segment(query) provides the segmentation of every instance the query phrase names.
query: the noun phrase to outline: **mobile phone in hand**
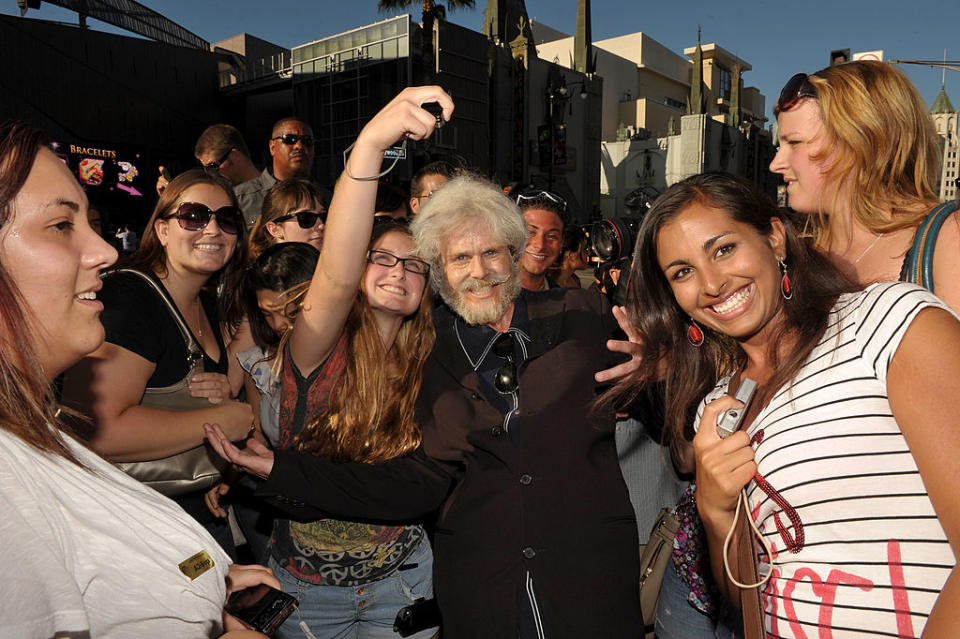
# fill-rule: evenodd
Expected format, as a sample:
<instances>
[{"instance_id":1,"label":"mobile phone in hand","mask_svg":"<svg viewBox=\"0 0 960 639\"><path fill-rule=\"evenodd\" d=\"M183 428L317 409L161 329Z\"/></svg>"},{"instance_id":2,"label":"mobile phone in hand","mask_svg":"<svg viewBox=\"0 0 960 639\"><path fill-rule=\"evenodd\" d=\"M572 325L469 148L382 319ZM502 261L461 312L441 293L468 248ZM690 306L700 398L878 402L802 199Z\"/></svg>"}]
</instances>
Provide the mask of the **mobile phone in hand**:
<instances>
[{"instance_id":1,"label":"mobile phone in hand","mask_svg":"<svg viewBox=\"0 0 960 639\"><path fill-rule=\"evenodd\" d=\"M734 397L743 404L743 408L733 408L726 411L719 416L717 424L717 431L720 438L723 439L730 436L738 430L743 419L748 410L751 401L758 385L756 381L744 377Z\"/></svg>"},{"instance_id":2,"label":"mobile phone in hand","mask_svg":"<svg viewBox=\"0 0 960 639\"><path fill-rule=\"evenodd\" d=\"M251 628L267 635L271 636L294 610L298 603L297 599L290 595L265 584L262 584L232 593L225 608L226 612L235 617Z\"/></svg>"}]
</instances>

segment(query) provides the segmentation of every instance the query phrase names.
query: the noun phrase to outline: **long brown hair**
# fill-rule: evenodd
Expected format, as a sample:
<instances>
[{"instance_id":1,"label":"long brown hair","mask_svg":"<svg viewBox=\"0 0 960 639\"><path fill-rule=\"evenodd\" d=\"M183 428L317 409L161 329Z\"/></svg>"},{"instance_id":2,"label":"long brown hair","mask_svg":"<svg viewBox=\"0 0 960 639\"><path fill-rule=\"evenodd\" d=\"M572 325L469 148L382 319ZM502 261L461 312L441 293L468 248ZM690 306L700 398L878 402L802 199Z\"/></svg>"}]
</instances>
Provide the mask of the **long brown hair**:
<instances>
[{"instance_id":1,"label":"long brown hair","mask_svg":"<svg viewBox=\"0 0 960 639\"><path fill-rule=\"evenodd\" d=\"M154 222L172 213L177 202L186 190L198 184L207 184L221 188L233 206L238 207L238 202L230 184L218 174L211 174L202 169L193 169L180 174L169 183L159 199L147 224L137 251L117 265L122 268L132 268L147 273L154 273L161 277L166 276L166 250L157 236ZM243 317L242 296L242 281L246 264L246 235L245 226L241 220L238 226L236 246L230 260L207 280L204 289L217 300L218 321L226 323L234 330L238 327Z\"/></svg>"},{"instance_id":2,"label":"long brown hair","mask_svg":"<svg viewBox=\"0 0 960 639\"><path fill-rule=\"evenodd\" d=\"M708 173L687 178L666 190L646 214L640 228L629 279L626 309L630 320L644 337L641 368L620 382L602 398L601 404L626 405L646 389L653 390L652 382L658 378L665 382L666 400L663 437L678 463L683 440L692 440L694 411L700 401L724 375L732 373L746 365L746 354L734 339L703 327L704 343L699 347L692 346L687 339L688 316L679 306L658 260L657 239L663 226L694 203L722 210L736 221L750 226L764 238L772 233L772 218L780 219L786 231L786 261L793 291L792 299L783 302L784 322L771 338L769 358L775 372L757 399L762 402L795 376L825 332L830 311L840 294L857 290L827 259L799 236L788 217L778 210L769 197L743 178L721 173ZM776 346L786 340L793 345L783 357Z\"/></svg>"},{"instance_id":3,"label":"long brown hair","mask_svg":"<svg viewBox=\"0 0 960 639\"><path fill-rule=\"evenodd\" d=\"M53 389L44 370L36 349L37 337L33 324L35 318L30 315L19 288L4 266L0 248L0 346L4 355L0 360L0 427L37 449L65 458L76 464L80 463L66 446L61 430L73 431L57 403ZM14 217L13 202L27 180L39 152L48 143L40 131L18 122L0 122L0 230Z\"/></svg>"},{"instance_id":4,"label":"long brown hair","mask_svg":"<svg viewBox=\"0 0 960 639\"><path fill-rule=\"evenodd\" d=\"M424 291L418 310L404 320L393 344L385 354L381 337L365 294L361 288L346 321L344 330L347 337L346 366L333 385L328 408L309 423L295 440L300 449L337 462L357 461L368 463L377 463L401 456L418 447L422 433L415 419L415 402L421 386L423 366L433 347L435 335L432 319L432 298L424 280ZM389 233L400 233L411 238L408 228L400 224L387 223L375 226L370 246L375 246L378 240Z\"/></svg>"}]
</instances>

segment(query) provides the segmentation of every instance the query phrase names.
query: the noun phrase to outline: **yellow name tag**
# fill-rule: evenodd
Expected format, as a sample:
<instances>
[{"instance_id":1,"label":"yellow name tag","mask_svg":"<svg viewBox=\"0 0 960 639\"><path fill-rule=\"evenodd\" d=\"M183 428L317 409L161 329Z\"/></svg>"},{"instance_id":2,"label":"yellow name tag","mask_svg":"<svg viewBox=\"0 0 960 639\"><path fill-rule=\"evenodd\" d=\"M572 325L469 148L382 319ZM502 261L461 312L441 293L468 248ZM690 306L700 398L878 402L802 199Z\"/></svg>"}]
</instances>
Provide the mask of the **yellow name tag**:
<instances>
[{"instance_id":1,"label":"yellow name tag","mask_svg":"<svg viewBox=\"0 0 960 639\"><path fill-rule=\"evenodd\" d=\"M209 570L215 565L212 559L204 549L179 564L178 566L181 572L193 580Z\"/></svg>"}]
</instances>

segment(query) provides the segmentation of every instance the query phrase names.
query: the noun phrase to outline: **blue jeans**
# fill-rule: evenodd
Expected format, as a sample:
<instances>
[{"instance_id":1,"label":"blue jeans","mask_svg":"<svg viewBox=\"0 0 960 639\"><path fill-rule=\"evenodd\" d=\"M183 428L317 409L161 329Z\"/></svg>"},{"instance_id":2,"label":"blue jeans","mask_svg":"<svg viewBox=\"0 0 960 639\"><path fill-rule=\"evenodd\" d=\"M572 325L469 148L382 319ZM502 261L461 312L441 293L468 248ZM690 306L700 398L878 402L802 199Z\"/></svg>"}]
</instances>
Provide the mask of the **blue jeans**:
<instances>
[{"instance_id":1,"label":"blue jeans","mask_svg":"<svg viewBox=\"0 0 960 639\"><path fill-rule=\"evenodd\" d=\"M395 571L383 579L353 587L343 586L315 585L299 580L284 569L271 557L268 564L283 586L283 590L297 598L300 603L297 610L281 626L276 635L280 639L304 639L305 635L298 624L303 620L317 639L395 639L400 636L393 632L393 624L399 610L421 597L432 598L432 551L425 535L418 547L404 563L415 567ZM430 639L437 629L430 629L411 636L416 639Z\"/></svg>"},{"instance_id":2,"label":"blue jeans","mask_svg":"<svg viewBox=\"0 0 960 639\"><path fill-rule=\"evenodd\" d=\"M735 639L742 638L742 622L737 611L724 603L721 606L719 620L716 624L706 615L689 604L687 600L689 588L680 580L672 560L668 563L661 586L656 615L655 630L657 639Z\"/></svg>"}]
</instances>

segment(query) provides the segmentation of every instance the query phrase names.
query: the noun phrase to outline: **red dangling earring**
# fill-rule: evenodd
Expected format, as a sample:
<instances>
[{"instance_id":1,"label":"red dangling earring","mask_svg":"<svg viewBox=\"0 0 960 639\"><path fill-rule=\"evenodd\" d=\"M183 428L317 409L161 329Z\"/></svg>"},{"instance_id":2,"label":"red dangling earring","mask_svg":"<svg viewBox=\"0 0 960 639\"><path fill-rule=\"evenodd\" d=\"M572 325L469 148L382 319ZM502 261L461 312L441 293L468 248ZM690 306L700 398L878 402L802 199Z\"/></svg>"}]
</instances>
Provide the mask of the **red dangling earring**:
<instances>
[{"instance_id":1,"label":"red dangling earring","mask_svg":"<svg viewBox=\"0 0 960 639\"><path fill-rule=\"evenodd\" d=\"M786 300L792 299L793 295L792 285L787 270L787 266L783 260L778 260L779 267L782 275L780 287L782 297Z\"/></svg>"},{"instance_id":2,"label":"red dangling earring","mask_svg":"<svg viewBox=\"0 0 960 639\"><path fill-rule=\"evenodd\" d=\"M701 328L691 319L687 332L687 336L690 343L695 347L700 347L704 342L705 337Z\"/></svg>"}]
</instances>

